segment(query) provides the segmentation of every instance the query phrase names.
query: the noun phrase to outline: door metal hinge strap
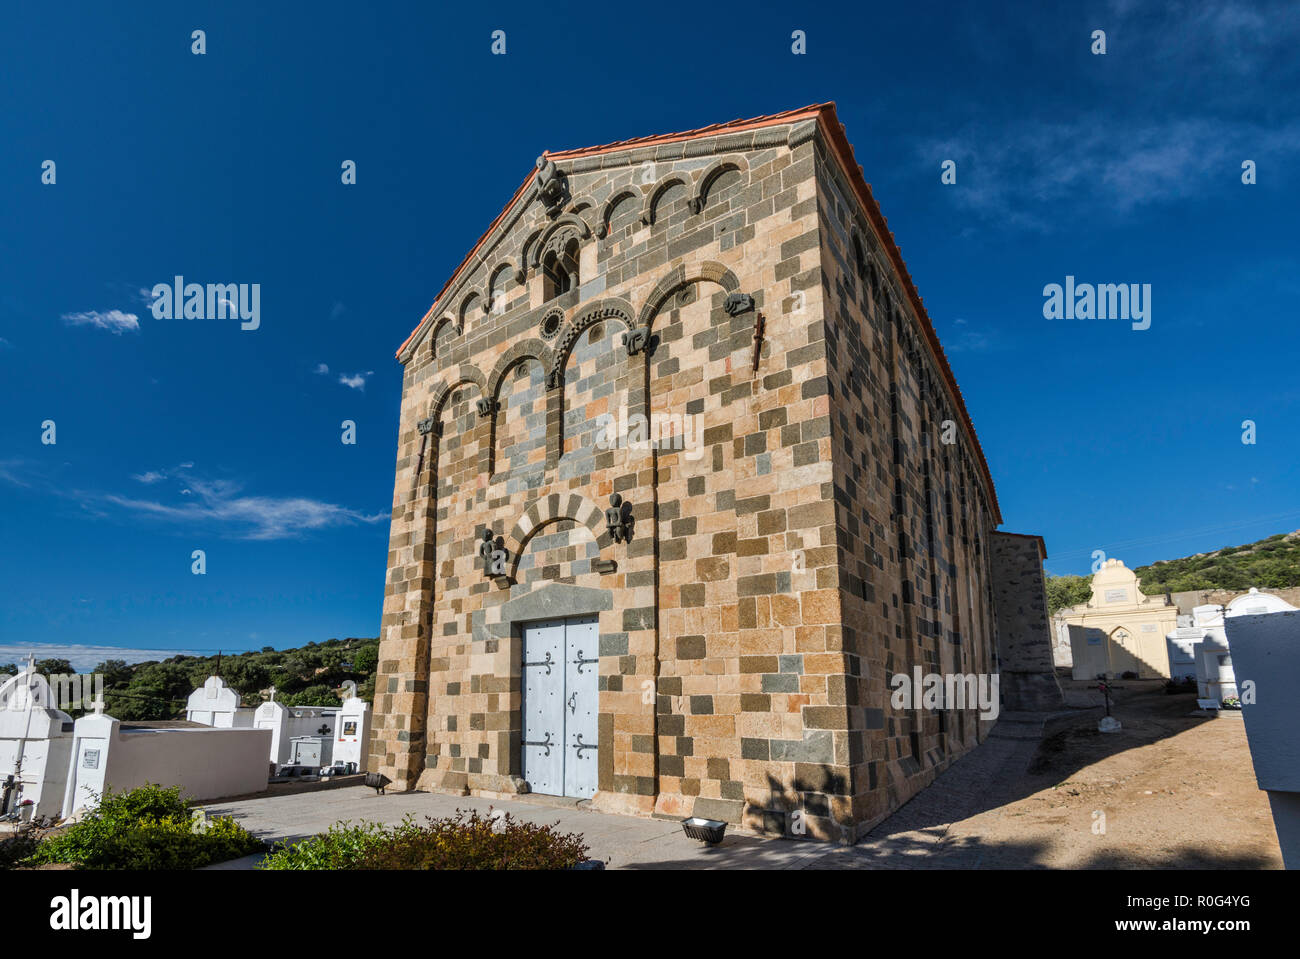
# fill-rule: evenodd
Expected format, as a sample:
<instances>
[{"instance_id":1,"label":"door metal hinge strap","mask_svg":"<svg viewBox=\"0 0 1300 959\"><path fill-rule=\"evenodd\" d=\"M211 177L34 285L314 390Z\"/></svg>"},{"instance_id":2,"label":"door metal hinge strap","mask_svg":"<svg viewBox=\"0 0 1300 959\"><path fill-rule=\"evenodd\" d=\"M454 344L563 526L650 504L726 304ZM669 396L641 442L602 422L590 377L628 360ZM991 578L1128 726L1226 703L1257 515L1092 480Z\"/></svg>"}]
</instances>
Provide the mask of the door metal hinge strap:
<instances>
[{"instance_id":1,"label":"door metal hinge strap","mask_svg":"<svg viewBox=\"0 0 1300 959\"><path fill-rule=\"evenodd\" d=\"M544 755L550 756L550 748L553 744L551 741L551 733L547 731L545 741L523 741L521 745L528 746L536 746L543 747L545 751Z\"/></svg>"}]
</instances>

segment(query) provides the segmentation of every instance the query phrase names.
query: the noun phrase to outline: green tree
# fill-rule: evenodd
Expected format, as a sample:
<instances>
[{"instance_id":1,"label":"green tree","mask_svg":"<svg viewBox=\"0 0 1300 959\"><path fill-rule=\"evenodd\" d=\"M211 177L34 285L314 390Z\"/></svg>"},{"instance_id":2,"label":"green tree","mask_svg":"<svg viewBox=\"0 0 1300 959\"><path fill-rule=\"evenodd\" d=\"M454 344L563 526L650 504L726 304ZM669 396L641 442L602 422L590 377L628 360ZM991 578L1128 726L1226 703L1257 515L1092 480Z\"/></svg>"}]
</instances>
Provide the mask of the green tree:
<instances>
[{"instance_id":1,"label":"green tree","mask_svg":"<svg viewBox=\"0 0 1300 959\"><path fill-rule=\"evenodd\" d=\"M1045 582L1049 614L1053 614L1062 609L1085 603L1091 598L1091 576L1081 576L1073 575L1057 576L1047 573Z\"/></svg>"},{"instance_id":2,"label":"green tree","mask_svg":"<svg viewBox=\"0 0 1300 959\"><path fill-rule=\"evenodd\" d=\"M288 695L281 701L287 706L335 706L339 704L339 697L330 687L323 685L310 685L299 691Z\"/></svg>"},{"instance_id":3,"label":"green tree","mask_svg":"<svg viewBox=\"0 0 1300 959\"><path fill-rule=\"evenodd\" d=\"M377 669L379 658L379 647L375 645L367 645L358 650L353 657L352 663L354 671L360 674L366 675L374 673Z\"/></svg>"}]
</instances>

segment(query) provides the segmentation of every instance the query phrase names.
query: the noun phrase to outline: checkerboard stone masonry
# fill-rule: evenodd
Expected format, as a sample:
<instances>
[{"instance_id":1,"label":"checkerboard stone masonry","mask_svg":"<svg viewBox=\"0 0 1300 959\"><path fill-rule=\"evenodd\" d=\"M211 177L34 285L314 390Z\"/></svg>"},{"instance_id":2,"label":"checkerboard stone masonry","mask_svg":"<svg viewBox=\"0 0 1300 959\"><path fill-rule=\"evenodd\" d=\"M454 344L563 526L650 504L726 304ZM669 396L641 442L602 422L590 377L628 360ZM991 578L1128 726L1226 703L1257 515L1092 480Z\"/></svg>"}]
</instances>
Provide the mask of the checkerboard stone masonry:
<instances>
[{"instance_id":1,"label":"checkerboard stone masonry","mask_svg":"<svg viewBox=\"0 0 1300 959\"><path fill-rule=\"evenodd\" d=\"M405 368L371 763L401 787L500 796L528 789L521 775L522 622L559 616L596 615L599 629L599 784L592 804L607 811L719 818L762 831L855 840L987 733L975 710L894 710L887 681L897 671L996 672L997 638L990 542L1001 516L973 430L901 259L828 105L685 134L549 155L563 178L546 186L550 211L531 175L455 274L398 355ZM599 417L621 413L698 417L702 450L615 448L597 442ZM603 512L615 492L631 505L631 541L614 542ZM477 549L486 528L506 551L506 573L489 577ZM649 330L646 349L627 349L621 335ZM945 423L956 424L953 444L939 442Z\"/></svg>"},{"instance_id":2,"label":"checkerboard stone masonry","mask_svg":"<svg viewBox=\"0 0 1300 959\"><path fill-rule=\"evenodd\" d=\"M1046 558L1045 545L1040 537L999 532L992 533L995 598L999 628L1000 685L1004 707L1009 710L1039 712L1065 709L1064 697L1054 667L1043 567Z\"/></svg>"}]
</instances>

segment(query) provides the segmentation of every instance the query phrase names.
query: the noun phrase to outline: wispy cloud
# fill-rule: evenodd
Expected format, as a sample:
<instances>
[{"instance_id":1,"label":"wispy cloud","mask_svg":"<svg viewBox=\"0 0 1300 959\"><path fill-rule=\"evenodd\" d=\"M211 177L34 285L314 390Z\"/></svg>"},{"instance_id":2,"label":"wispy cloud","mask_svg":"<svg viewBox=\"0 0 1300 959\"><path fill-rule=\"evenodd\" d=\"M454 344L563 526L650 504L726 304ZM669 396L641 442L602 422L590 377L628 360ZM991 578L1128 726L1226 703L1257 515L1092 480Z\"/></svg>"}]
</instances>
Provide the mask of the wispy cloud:
<instances>
[{"instance_id":1,"label":"wispy cloud","mask_svg":"<svg viewBox=\"0 0 1300 959\"><path fill-rule=\"evenodd\" d=\"M14 348L12 343L6 339L0 336L0 350Z\"/></svg>"},{"instance_id":2,"label":"wispy cloud","mask_svg":"<svg viewBox=\"0 0 1300 959\"><path fill-rule=\"evenodd\" d=\"M327 364L323 363L319 363L314 371L318 375L327 375L329 372L329 368Z\"/></svg>"},{"instance_id":3,"label":"wispy cloud","mask_svg":"<svg viewBox=\"0 0 1300 959\"><path fill-rule=\"evenodd\" d=\"M339 378L339 383L354 389L364 391L366 383L366 378L373 375L373 371L367 371L364 373L358 373L350 375L345 374L341 374Z\"/></svg>"},{"instance_id":4,"label":"wispy cloud","mask_svg":"<svg viewBox=\"0 0 1300 959\"><path fill-rule=\"evenodd\" d=\"M986 326L974 324L964 318L958 318L951 329L943 331L940 335L942 346L946 354L969 353L981 354L999 351L1008 348L1007 342L994 330Z\"/></svg>"},{"instance_id":5,"label":"wispy cloud","mask_svg":"<svg viewBox=\"0 0 1300 959\"><path fill-rule=\"evenodd\" d=\"M39 467L16 460L0 461L0 481L26 488L43 488L53 494L75 502L82 511L97 518L147 520L194 529L211 529L218 535L239 539L270 540L293 538L315 531L361 524L379 524L388 518L386 513L372 514L304 496L246 495L242 484L231 480L213 480L196 474L189 463L167 470L153 470L133 475L134 480L159 490L152 498L71 488L44 475ZM160 483L171 480L173 493L168 497Z\"/></svg>"},{"instance_id":6,"label":"wispy cloud","mask_svg":"<svg viewBox=\"0 0 1300 959\"><path fill-rule=\"evenodd\" d=\"M366 514L360 511L310 498L245 495L241 484L226 480L208 480L190 474L188 470L178 469L175 476L186 484L180 493L188 498L177 503L110 494L103 496L103 502L141 516L171 523L212 526L236 538L259 540L290 538L306 532L357 524L373 524L385 520L385 514Z\"/></svg>"},{"instance_id":7,"label":"wispy cloud","mask_svg":"<svg viewBox=\"0 0 1300 959\"><path fill-rule=\"evenodd\" d=\"M918 149L927 170L950 158L958 163L959 183L951 192L956 202L974 215L1012 227L1049 232L1077 227L1085 207L1088 219L1124 217L1138 208L1243 188L1240 178L1244 159L1277 165L1284 159L1300 155L1300 121L1268 126L1241 121L1202 119L1163 120L1148 124L1090 115L1065 122L971 127L952 137L923 142Z\"/></svg>"},{"instance_id":8,"label":"wispy cloud","mask_svg":"<svg viewBox=\"0 0 1300 959\"><path fill-rule=\"evenodd\" d=\"M124 331L137 332L139 328L138 315L114 309L105 312L93 311L63 314L61 318L68 326L91 326L110 331L116 335L121 335Z\"/></svg>"}]
</instances>

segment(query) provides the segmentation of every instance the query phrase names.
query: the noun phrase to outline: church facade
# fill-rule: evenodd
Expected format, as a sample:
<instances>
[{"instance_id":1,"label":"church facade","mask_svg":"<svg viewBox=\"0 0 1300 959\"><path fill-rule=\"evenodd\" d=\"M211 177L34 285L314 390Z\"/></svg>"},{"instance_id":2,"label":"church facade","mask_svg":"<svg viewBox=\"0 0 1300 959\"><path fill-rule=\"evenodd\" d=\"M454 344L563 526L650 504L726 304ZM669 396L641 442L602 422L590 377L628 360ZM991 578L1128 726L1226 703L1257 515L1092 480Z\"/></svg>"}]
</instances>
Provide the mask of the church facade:
<instances>
[{"instance_id":1,"label":"church facade","mask_svg":"<svg viewBox=\"0 0 1300 959\"><path fill-rule=\"evenodd\" d=\"M545 155L450 278L398 354L405 373L370 764L401 787L503 797L526 791L580 797L609 812L713 817L765 832L855 840L983 738L990 721L973 702L896 708L889 679L900 674L996 674L999 663L992 545L1001 517L987 464L930 320L830 103L748 121ZM1042 607L1041 568L1021 577Z\"/></svg>"}]
</instances>

